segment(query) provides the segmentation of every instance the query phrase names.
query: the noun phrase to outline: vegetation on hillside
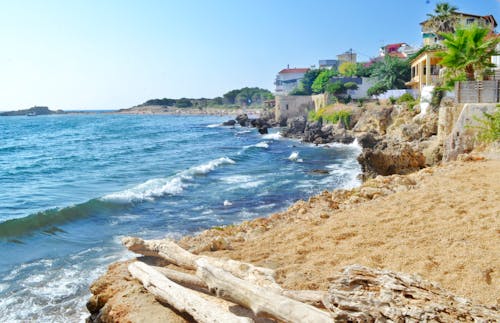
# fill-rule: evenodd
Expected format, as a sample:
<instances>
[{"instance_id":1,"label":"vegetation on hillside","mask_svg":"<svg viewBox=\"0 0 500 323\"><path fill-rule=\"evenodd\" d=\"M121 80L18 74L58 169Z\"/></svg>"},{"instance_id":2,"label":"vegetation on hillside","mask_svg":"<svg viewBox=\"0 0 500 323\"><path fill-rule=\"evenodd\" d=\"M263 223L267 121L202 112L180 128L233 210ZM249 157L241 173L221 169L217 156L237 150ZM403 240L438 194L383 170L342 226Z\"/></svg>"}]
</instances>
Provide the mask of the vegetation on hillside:
<instances>
[{"instance_id":1,"label":"vegetation on hillside","mask_svg":"<svg viewBox=\"0 0 500 323\"><path fill-rule=\"evenodd\" d=\"M387 55L380 61L373 64L372 69L372 74L371 76L377 79L377 83L368 90L368 95L377 95L385 92L390 89L402 89L406 88L405 83L411 79L411 70L409 61Z\"/></svg>"},{"instance_id":2,"label":"vegetation on hillside","mask_svg":"<svg viewBox=\"0 0 500 323\"><path fill-rule=\"evenodd\" d=\"M168 107L187 108L193 107L198 108L219 106L224 107L247 106L262 106L265 100L273 99L273 94L268 90L256 87L249 88L248 86L244 88L232 90L226 93L221 97L216 97L211 99L205 98L197 98L199 99L190 98L170 99L172 98L152 99L147 101L139 106L152 106L152 105Z\"/></svg>"},{"instance_id":3,"label":"vegetation on hillside","mask_svg":"<svg viewBox=\"0 0 500 323\"><path fill-rule=\"evenodd\" d=\"M317 111L310 111L308 115L308 120L313 121L319 121L320 119L326 122L336 124L340 121L346 128L349 128L350 120L351 116L351 112L346 110L340 110L332 112L327 112L326 108L322 108Z\"/></svg>"}]
</instances>

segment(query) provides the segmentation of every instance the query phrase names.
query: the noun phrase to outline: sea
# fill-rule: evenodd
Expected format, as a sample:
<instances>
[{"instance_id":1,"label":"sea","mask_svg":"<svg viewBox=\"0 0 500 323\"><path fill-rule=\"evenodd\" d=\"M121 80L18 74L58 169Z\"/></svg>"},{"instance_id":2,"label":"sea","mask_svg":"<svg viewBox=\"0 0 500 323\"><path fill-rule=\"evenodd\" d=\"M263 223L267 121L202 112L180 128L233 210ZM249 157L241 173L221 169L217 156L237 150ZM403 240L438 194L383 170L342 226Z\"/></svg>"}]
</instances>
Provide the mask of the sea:
<instances>
[{"instance_id":1,"label":"sea","mask_svg":"<svg viewBox=\"0 0 500 323\"><path fill-rule=\"evenodd\" d=\"M131 235L146 238L177 238L212 227L238 223L284 210L295 202L327 189L350 188L359 185L357 177L361 170L356 159L361 150L356 143L348 145L336 144L317 146L283 138L276 127L268 134L262 135L252 128L220 126L231 117L209 116L130 115L94 113L96 114L0 117L0 322L34 321L41 322L81 322L88 316L85 304L90 295L89 286L112 262L135 257L120 244L121 237ZM314 170L328 170L321 174Z\"/></svg>"}]
</instances>

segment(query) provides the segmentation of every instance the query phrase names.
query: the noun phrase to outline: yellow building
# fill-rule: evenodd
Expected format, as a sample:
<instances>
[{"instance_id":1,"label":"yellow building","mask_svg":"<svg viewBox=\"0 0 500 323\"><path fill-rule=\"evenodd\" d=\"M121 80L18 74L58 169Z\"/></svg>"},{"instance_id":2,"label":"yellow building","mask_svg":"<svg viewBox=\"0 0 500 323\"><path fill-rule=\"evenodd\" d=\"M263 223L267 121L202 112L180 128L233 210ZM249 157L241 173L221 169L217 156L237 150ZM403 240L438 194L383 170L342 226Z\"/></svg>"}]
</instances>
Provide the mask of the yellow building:
<instances>
[{"instance_id":1,"label":"yellow building","mask_svg":"<svg viewBox=\"0 0 500 323\"><path fill-rule=\"evenodd\" d=\"M406 83L407 86L420 92L424 86L429 85L435 85L439 79L439 74L440 68L438 64L441 59L435 56L436 50L432 51L424 51L416 57L411 61L411 80Z\"/></svg>"},{"instance_id":2,"label":"yellow building","mask_svg":"<svg viewBox=\"0 0 500 323\"><path fill-rule=\"evenodd\" d=\"M465 13L458 12L454 12L453 16L457 18L453 25L455 27L460 25L464 26L469 25L474 23L489 29L492 31L497 27L497 23L493 15L489 15L483 16ZM422 26L422 30L423 44L429 46L440 43L440 38L435 32L433 26L432 27L429 19L419 24Z\"/></svg>"}]
</instances>

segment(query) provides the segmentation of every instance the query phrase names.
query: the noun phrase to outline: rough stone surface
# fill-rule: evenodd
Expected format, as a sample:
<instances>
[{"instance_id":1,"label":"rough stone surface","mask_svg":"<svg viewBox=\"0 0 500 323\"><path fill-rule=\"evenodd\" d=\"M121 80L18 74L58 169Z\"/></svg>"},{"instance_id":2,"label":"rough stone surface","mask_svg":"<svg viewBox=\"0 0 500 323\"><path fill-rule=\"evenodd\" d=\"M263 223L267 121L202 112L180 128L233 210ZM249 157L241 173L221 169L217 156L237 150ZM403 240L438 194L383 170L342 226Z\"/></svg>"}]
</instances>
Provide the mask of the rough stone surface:
<instances>
[{"instance_id":1,"label":"rough stone surface","mask_svg":"<svg viewBox=\"0 0 500 323\"><path fill-rule=\"evenodd\" d=\"M383 270L379 270L357 265L352 265L345 268L342 273L333 278L333 282L330 287L328 296L324 303L329 310L334 313L334 319L339 321L360 322L426 322L431 321L442 322L471 321L496 322L500 321L500 315L498 310L479 305L474 305L468 300L454 295L442 289L435 284L424 280L419 277Z\"/></svg>"}]
</instances>

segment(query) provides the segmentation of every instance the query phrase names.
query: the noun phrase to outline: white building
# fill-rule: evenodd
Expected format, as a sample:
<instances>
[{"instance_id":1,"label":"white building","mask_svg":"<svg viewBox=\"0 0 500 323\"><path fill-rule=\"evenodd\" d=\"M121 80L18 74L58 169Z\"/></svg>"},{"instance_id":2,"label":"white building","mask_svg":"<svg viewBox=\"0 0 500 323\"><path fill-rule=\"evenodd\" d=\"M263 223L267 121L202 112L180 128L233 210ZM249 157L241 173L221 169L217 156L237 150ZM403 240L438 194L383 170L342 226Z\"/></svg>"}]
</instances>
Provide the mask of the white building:
<instances>
[{"instance_id":1,"label":"white building","mask_svg":"<svg viewBox=\"0 0 500 323\"><path fill-rule=\"evenodd\" d=\"M275 89L276 94L282 95L286 95L298 86L299 82L304 76L304 74L310 69L306 68L287 68L280 71L276 77L275 84L276 88Z\"/></svg>"}]
</instances>

